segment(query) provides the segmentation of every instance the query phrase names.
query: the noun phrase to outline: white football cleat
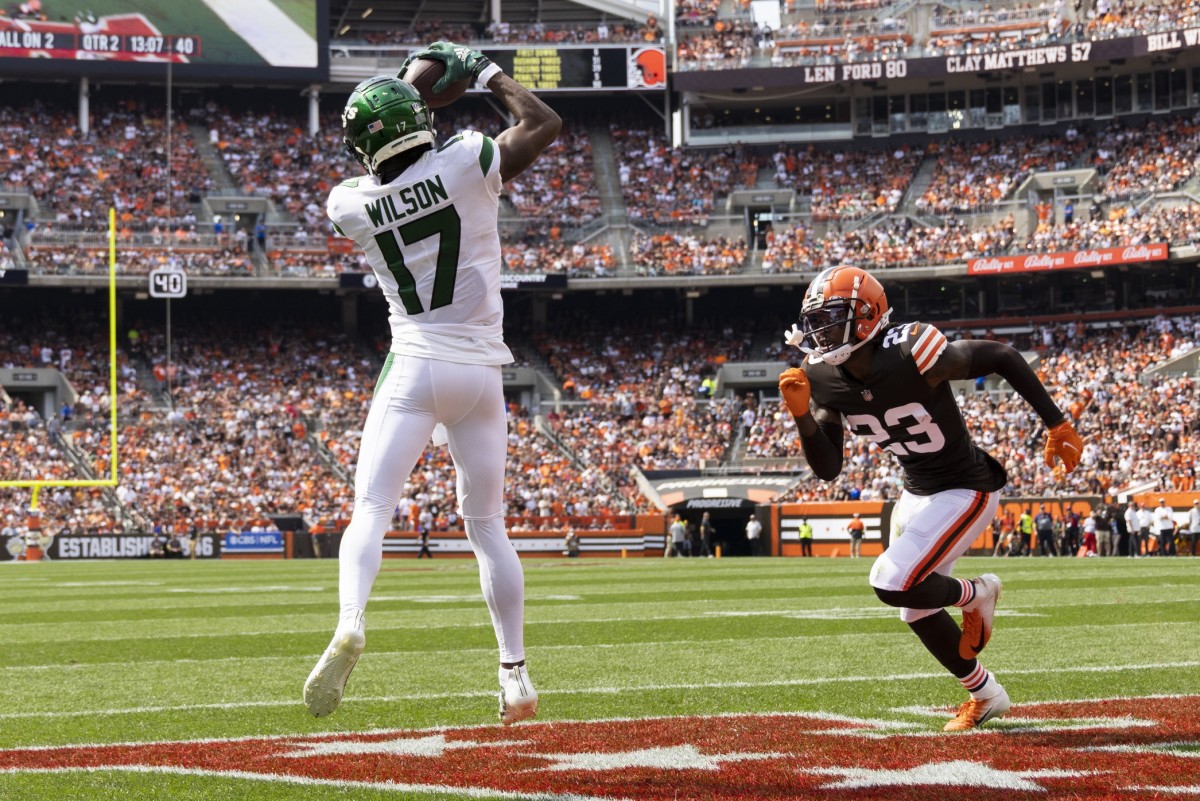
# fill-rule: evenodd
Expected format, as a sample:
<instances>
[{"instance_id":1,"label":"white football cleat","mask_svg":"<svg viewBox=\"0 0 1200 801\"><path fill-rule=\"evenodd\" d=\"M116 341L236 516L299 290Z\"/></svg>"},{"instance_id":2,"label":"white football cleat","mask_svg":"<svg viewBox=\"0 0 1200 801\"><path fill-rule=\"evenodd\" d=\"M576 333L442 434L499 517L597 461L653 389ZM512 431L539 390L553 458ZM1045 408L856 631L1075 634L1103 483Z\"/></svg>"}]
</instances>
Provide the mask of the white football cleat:
<instances>
[{"instance_id":1,"label":"white football cleat","mask_svg":"<svg viewBox=\"0 0 1200 801\"><path fill-rule=\"evenodd\" d=\"M510 669L500 667L499 672L499 679L502 690L499 695L500 707L499 717L502 724L506 725L532 718L536 715L538 706L538 695L530 680L525 665L520 665Z\"/></svg>"},{"instance_id":2,"label":"white football cleat","mask_svg":"<svg viewBox=\"0 0 1200 801\"><path fill-rule=\"evenodd\" d=\"M304 686L304 702L310 714L317 717L327 716L336 710L341 701L347 680L365 647L365 636L363 616L360 612L351 624L339 624L331 642L310 674Z\"/></svg>"}]
</instances>

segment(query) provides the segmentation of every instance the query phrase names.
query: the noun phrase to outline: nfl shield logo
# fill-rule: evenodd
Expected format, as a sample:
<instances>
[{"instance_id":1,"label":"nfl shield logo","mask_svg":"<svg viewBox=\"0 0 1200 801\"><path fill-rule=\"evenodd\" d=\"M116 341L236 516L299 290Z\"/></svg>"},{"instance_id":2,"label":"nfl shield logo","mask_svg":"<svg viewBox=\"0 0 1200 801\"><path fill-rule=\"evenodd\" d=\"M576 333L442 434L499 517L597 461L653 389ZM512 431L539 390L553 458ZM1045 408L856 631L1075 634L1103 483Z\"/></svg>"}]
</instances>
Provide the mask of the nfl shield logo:
<instances>
[{"instance_id":1,"label":"nfl shield logo","mask_svg":"<svg viewBox=\"0 0 1200 801\"><path fill-rule=\"evenodd\" d=\"M865 401L869 402L873 400L873 393L868 389L863 389L862 392L862 396Z\"/></svg>"}]
</instances>

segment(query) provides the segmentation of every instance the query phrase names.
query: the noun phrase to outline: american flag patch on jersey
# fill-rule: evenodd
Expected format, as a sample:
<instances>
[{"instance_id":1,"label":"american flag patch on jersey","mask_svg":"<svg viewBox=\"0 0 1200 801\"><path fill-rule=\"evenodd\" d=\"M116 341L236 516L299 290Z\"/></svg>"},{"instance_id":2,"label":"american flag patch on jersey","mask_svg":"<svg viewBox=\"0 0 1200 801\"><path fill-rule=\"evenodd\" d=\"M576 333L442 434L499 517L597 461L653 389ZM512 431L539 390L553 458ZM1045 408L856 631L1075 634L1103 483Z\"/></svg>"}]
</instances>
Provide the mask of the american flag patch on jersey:
<instances>
[{"instance_id":1,"label":"american flag patch on jersey","mask_svg":"<svg viewBox=\"0 0 1200 801\"><path fill-rule=\"evenodd\" d=\"M928 326L920 336L913 348L912 354L920 373L924 374L937 360L949 343L943 334L934 327Z\"/></svg>"}]
</instances>

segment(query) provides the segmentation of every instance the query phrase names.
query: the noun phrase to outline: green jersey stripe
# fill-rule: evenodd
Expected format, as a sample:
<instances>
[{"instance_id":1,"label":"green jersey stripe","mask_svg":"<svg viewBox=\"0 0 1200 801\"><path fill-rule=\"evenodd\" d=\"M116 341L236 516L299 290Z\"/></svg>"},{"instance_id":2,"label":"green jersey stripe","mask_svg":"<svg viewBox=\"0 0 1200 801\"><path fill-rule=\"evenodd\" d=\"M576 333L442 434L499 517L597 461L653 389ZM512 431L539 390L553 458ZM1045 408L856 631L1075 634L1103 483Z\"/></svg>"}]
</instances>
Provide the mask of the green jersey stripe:
<instances>
[{"instance_id":1,"label":"green jersey stripe","mask_svg":"<svg viewBox=\"0 0 1200 801\"><path fill-rule=\"evenodd\" d=\"M479 162L484 176L488 175L491 166L494 158L494 145L492 140L485 135L482 140L482 146L479 158Z\"/></svg>"}]
</instances>

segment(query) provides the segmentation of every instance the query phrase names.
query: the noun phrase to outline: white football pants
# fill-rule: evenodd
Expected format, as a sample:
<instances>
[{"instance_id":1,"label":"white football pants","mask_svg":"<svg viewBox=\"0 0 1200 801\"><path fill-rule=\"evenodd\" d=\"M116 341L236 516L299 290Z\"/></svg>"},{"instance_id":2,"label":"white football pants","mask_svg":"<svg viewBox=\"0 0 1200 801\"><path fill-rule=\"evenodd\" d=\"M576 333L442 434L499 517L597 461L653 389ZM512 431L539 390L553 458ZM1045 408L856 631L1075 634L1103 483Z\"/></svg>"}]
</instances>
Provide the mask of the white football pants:
<instances>
[{"instance_id":1,"label":"white football pants","mask_svg":"<svg viewBox=\"0 0 1200 801\"><path fill-rule=\"evenodd\" d=\"M949 577L956 563L992 520L999 503L999 492L982 492L964 489L953 489L922 497L904 490L892 513L892 528L890 546L876 560L870 573L870 582L873 587L886 590L901 591L910 589L935 572ZM906 624L937 613L941 610L900 608L900 617Z\"/></svg>"},{"instance_id":2,"label":"white football pants","mask_svg":"<svg viewBox=\"0 0 1200 801\"><path fill-rule=\"evenodd\" d=\"M505 532L503 490L507 444L507 419L500 366L461 364L392 353L377 386L364 427L355 479L355 502L352 518L341 540L339 588L342 620L364 610L382 561L382 544L405 484L439 422L445 426L456 475L457 496L468 540L479 562L482 589L498 641L501 663L524 660L523 631L524 586L522 565Z\"/></svg>"}]
</instances>

